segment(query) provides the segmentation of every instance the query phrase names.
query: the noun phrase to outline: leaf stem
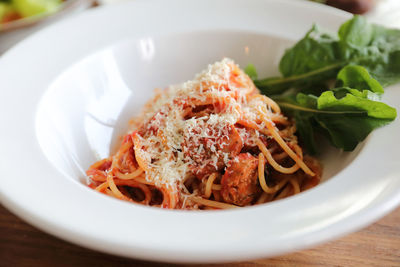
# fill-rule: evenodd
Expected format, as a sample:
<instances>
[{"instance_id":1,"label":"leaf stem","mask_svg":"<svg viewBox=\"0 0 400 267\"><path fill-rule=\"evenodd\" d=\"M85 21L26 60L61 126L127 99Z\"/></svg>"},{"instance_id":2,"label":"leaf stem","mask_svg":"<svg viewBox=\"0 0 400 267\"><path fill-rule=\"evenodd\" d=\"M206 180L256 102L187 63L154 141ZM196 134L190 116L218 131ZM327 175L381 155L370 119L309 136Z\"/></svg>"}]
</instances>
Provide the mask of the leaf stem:
<instances>
[{"instance_id":1,"label":"leaf stem","mask_svg":"<svg viewBox=\"0 0 400 267\"><path fill-rule=\"evenodd\" d=\"M322 68L311 71L303 74L290 76L288 77L284 77L272 80L267 79L261 80L260 79L257 83L262 86L268 86L280 84L290 82L301 79L316 75L333 69L338 68L345 64L344 62L340 62L338 63L326 66Z\"/></svg>"},{"instance_id":2,"label":"leaf stem","mask_svg":"<svg viewBox=\"0 0 400 267\"><path fill-rule=\"evenodd\" d=\"M364 111L332 111L320 110L309 108L304 107L289 103L285 102L281 102L277 101L280 107L285 108L307 112L313 113L328 114L336 114L334 115L343 114L366 114L366 112Z\"/></svg>"}]
</instances>

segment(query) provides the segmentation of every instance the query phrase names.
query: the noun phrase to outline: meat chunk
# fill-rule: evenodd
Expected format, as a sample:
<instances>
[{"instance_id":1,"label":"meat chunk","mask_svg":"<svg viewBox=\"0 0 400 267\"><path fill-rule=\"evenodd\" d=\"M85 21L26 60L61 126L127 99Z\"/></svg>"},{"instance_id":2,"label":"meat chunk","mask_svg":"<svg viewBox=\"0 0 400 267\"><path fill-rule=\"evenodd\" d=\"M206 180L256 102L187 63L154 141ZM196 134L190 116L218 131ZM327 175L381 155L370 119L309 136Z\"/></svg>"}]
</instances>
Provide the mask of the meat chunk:
<instances>
[{"instance_id":1,"label":"meat chunk","mask_svg":"<svg viewBox=\"0 0 400 267\"><path fill-rule=\"evenodd\" d=\"M189 167L195 176L200 179L208 176L214 172L223 170L228 160L232 159L239 154L243 146L243 142L241 137L236 129L233 125L228 125L219 130L210 128L207 138L194 131L185 133L185 140L182 146L185 157L192 159Z\"/></svg>"},{"instance_id":2,"label":"meat chunk","mask_svg":"<svg viewBox=\"0 0 400 267\"><path fill-rule=\"evenodd\" d=\"M261 191L257 185L258 177L257 173L258 163L258 159L248 153L241 153L232 160L230 162L221 180L221 194L225 202L230 203L241 206L244 206L250 204L258 194Z\"/></svg>"}]
</instances>

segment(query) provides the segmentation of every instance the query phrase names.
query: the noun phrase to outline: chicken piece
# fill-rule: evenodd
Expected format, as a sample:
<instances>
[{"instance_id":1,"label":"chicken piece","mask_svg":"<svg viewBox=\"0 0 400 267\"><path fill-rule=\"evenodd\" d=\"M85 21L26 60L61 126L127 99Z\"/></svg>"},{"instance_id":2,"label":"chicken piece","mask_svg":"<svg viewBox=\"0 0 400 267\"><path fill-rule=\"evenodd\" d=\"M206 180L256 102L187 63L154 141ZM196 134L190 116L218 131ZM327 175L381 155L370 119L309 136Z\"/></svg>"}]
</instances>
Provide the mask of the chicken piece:
<instances>
[{"instance_id":1,"label":"chicken piece","mask_svg":"<svg viewBox=\"0 0 400 267\"><path fill-rule=\"evenodd\" d=\"M228 167L225 172L221 180L221 195L225 202L234 204L240 206L245 206L250 204L259 193L261 191L257 185L258 177L257 173L258 163L258 159L248 153L241 153L228 163Z\"/></svg>"},{"instance_id":2,"label":"chicken piece","mask_svg":"<svg viewBox=\"0 0 400 267\"><path fill-rule=\"evenodd\" d=\"M243 142L241 137L236 129L233 125L227 125L220 130L210 129L209 133L210 137L204 137L200 136L195 132L185 133L185 140L182 146L186 158L190 158L192 163L189 166L192 172L197 178L202 179L217 171L221 171L225 166L227 162L226 161L233 158L239 154L243 146Z\"/></svg>"}]
</instances>

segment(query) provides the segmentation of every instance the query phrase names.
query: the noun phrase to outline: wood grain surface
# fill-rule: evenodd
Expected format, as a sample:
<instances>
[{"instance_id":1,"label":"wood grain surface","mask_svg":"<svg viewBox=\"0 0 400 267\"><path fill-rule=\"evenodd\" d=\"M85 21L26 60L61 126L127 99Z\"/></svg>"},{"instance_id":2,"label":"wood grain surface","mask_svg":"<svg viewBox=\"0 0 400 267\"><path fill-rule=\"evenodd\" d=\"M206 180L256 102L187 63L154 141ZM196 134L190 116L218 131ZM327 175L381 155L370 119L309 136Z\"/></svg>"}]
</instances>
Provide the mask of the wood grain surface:
<instances>
[{"instance_id":1,"label":"wood grain surface","mask_svg":"<svg viewBox=\"0 0 400 267\"><path fill-rule=\"evenodd\" d=\"M253 261L218 265L178 265L181 266L231 266L235 267L254 266L380 266L400 266L400 208L378 222L360 231L318 247L278 257ZM95 252L63 241L42 232L24 222L9 212L4 207L0 206L0 266L72 266L76 267L85 266L152 266L156 267L167 266L177 266L172 264L147 262L122 258Z\"/></svg>"}]
</instances>

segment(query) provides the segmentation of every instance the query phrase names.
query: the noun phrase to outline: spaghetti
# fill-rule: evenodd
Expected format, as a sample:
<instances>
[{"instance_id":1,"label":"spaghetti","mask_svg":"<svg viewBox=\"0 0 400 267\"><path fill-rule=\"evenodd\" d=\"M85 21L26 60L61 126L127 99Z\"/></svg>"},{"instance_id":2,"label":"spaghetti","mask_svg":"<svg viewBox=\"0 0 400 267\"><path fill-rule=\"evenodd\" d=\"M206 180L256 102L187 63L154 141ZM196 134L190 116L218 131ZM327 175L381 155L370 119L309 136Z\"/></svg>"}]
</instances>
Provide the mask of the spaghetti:
<instances>
[{"instance_id":1,"label":"spaghetti","mask_svg":"<svg viewBox=\"0 0 400 267\"><path fill-rule=\"evenodd\" d=\"M133 130L124 137L121 145L115 154L92 165L87 172L90 182L89 186L98 191L119 199L152 206L173 209L224 209L264 203L294 195L318 184L321 174L321 167L315 159L304 155L295 135L296 128L293 121L283 115L278 105L268 97L261 95L249 77L230 59L225 59L210 66L190 81L158 91L153 99L146 104L141 115L131 121Z\"/></svg>"}]
</instances>

